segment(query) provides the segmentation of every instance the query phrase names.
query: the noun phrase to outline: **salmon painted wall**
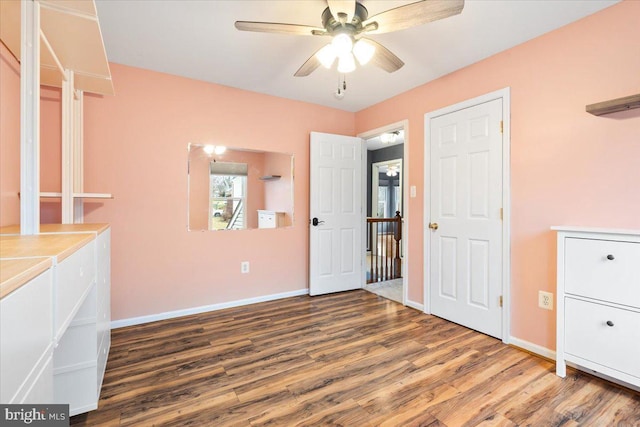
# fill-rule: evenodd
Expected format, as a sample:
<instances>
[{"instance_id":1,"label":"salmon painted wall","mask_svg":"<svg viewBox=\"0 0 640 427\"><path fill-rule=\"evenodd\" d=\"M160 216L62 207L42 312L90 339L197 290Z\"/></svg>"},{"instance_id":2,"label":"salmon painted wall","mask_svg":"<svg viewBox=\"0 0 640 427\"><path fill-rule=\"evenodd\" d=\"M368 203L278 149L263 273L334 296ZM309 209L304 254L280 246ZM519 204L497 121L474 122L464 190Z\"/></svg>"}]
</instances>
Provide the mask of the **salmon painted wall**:
<instances>
[{"instance_id":1,"label":"salmon painted wall","mask_svg":"<svg viewBox=\"0 0 640 427\"><path fill-rule=\"evenodd\" d=\"M208 154L203 151L202 146L191 146L189 151L188 160L188 197L189 215L188 224L190 230L208 230L209 198L210 158Z\"/></svg>"},{"instance_id":2,"label":"salmon painted wall","mask_svg":"<svg viewBox=\"0 0 640 427\"><path fill-rule=\"evenodd\" d=\"M405 119L409 120L409 184L417 187L418 197L409 199L411 225L409 247L410 266L409 300L423 303L424 157L424 114L487 93L507 87L511 88L511 201L512 215L511 336L551 349L555 348L555 313L537 308L537 290L555 291L556 260L555 233L548 230L551 225L575 225L640 229L640 109L601 117L593 116L585 112L585 105L638 93L640 89L640 1L625 1L600 12L376 105L356 114L356 132L360 133Z\"/></svg>"},{"instance_id":3,"label":"salmon painted wall","mask_svg":"<svg viewBox=\"0 0 640 427\"><path fill-rule=\"evenodd\" d=\"M0 226L16 224L20 222L20 201L18 195L20 188L20 66L18 62L4 45L0 42L0 169Z\"/></svg>"},{"instance_id":4,"label":"salmon painted wall","mask_svg":"<svg viewBox=\"0 0 640 427\"><path fill-rule=\"evenodd\" d=\"M290 226L293 222L293 212L291 202L293 187L291 168L291 157L287 154L270 152L265 154L265 174L272 175L281 175L280 179L264 182L265 194L265 204L263 209L279 212L285 212L284 226Z\"/></svg>"},{"instance_id":5,"label":"salmon painted wall","mask_svg":"<svg viewBox=\"0 0 640 427\"><path fill-rule=\"evenodd\" d=\"M113 193L115 199L85 203L85 222L108 222L112 224L112 319L117 320L306 289L308 285L308 226L304 218L308 218L309 132L314 131L354 135L355 114L342 111L115 64L111 64L116 97L85 96L85 191ZM229 232L187 232L187 146L188 142L291 153L295 156L295 226L282 229L260 229ZM240 274L240 261L250 261L250 274Z\"/></svg>"},{"instance_id":6,"label":"salmon painted wall","mask_svg":"<svg viewBox=\"0 0 640 427\"><path fill-rule=\"evenodd\" d=\"M0 213L0 226L18 224L20 220L20 201L18 195L20 188L20 65L4 45L0 43L0 122L0 186L1 190ZM40 93L41 127L40 136L41 141L40 162L40 192L61 192L61 186L61 127L60 90L42 86ZM61 209L59 199L42 199L40 216L43 223L59 223L61 219Z\"/></svg>"},{"instance_id":7,"label":"salmon painted wall","mask_svg":"<svg viewBox=\"0 0 640 427\"><path fill-rule=\"evenodd\" d=\"M40 188L42 192L61 192L61 140L62 121L61 106L61 89L42 86L41 90L40 103L41 112L40 153ZM62 217L60 199L42 198L40 205L40 223L61 223Z\"/></svg>"},{"instance_id":8,"label":"salmon painted wall","mask_svg":"<svg viewBox=\"0 0 640 427\"><path fill-rule=\"evenodd\" d=\"M246 163L248 168L247 175L247 187L245 211L246 228L258 228L257 210L265 207L265 184L259 178L264 175L265 152L242 151L229 149L220 155L214 154L208 154L204 151L202 146L192 146L189 155L189 230L208 230L210 165L211 161L235 163Z\"/></svg>"}]
</instances>

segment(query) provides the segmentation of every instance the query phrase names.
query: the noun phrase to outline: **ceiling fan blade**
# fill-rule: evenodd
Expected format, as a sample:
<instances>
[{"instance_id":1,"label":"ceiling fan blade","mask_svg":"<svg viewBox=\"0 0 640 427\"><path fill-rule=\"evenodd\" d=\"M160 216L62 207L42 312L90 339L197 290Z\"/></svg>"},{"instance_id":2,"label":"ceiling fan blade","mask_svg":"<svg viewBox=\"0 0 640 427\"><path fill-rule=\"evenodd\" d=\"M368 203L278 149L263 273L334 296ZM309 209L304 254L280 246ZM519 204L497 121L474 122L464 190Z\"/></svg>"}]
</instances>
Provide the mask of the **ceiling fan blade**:
<instances>
[{"instance_id":1,"label":"ceiling fan blade","mask_svg":"<svg viewBox=\"0 0 640 427\"><path fill-rule=\"evenodd\" d=\"M303 77L307 76L317 69L321 64L316 55L317 53L316 51L296 72L294 75L296 77Z\"/></svg>"},{"instance_id":2,"label":"ceiling fan blade","mask_svg":"<svg viewBox=\"0 0 640 427\"><path fill-rule=\"evenodd\" d=\"M339 13L343 13L346 14L346 18L345 23L351 23L355 12L356 4L356 0L327 0L328 5L331 12L336 21L340 22Z\"/></svg>"},{"instance_id":3,"label":"ceiling fan blade","mask_svg":"<svg viewBox=\"0 0 640 427\"><path fill-rule=\"evenodd\" d=\"M378 34L401 30L441 19L461 13L464 6L464 0L423 0L383 12L368 19L362 24L365 26L375 22L378 26L377 29L368 31L368 34Z\"/></svg>"},{"instance_id":4,"label":"ceiling fan blade","mask_svg":"<svg viewBox=\"0 0 640 427\"><path fill-rule=\"evenodd\" d=\"M379 43L367 38L366 40L370 43L375 46L376 50L370 62L379 67L390 73L396 71L404 66L404 62L389 50Z\"/></svg>"},{"instance_id":5,"label":"ceiling fan blade","mask_svg":"<svg viewBox=\"0 0 640 427\"><path fill-rule=\"evenodd\" d=\"M236 21L235 26L238 30L245 31L276 33L298 35L313 35L314 31L326 32L323 28L302 25L279 23L260 22L242 21Z\"/></svg>"}]
</instances>

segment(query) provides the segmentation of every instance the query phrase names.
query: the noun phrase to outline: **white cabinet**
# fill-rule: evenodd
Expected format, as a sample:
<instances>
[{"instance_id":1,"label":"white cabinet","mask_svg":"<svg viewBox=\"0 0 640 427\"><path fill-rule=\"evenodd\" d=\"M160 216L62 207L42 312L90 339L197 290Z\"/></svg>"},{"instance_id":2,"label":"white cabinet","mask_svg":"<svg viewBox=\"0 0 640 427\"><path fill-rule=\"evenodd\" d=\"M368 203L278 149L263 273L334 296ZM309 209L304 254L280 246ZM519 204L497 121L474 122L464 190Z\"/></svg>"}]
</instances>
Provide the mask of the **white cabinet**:
<instances>
[{"instance_id":1,"label":"white cabinet","mask_svg":"<svg viewBox=\"0 0 640 427\"><path fill-rule=\"evenodd\" d=\"M51 362L53 349L52 333L53 329L53 280L51 267L46 270L0 300L0 369L1 373L0 390L0 403L40 403L53 401L52 370Z\"/></svg>"},{"instance_id":2,"label":"white cabinet","mask_svg":"<svg viewBox=\"0 0 640 427\"><path fill-rule=\"evenodd\" d=\"M551 227L557 231L558 264L557 269L557 349L556 374L562 377L566 376L566 362L634 387L640 387L640 230L589 229L573 227Z\"/></svg>"},{"instance_id":3,"label":"white cabinet","mask_svg":"<svg viewBox=\"0 0 640 427\"><path fill-rule=\"evenodd\" d=\"M276 228L284 226L285 216L285 212L280 212L264 210L258 210L258 228Z\"/></svg>"},{"instance_id":4,"label":"white cabinet","mask_svg":"<svg viewBox=\"0 0 640 427\"><path fill-rule=\"evenodd\" d=\"M57 264L55 301L55 316L54 320L55 334L54 339L58 341L71 322L74 316L87 296L90 288L95 283L95 254L94 241L92 241L64 259Z\"/></svg>"},{"instance_id":5,"label":"white cabinet","mask_svg":"<svg viewBox=\"0 0 640 427\"><path fill-rule=\"evenodd\" d=\"M76 225L44 225L41 234L34 236L13 235L9 232L0 236L0 262L3 269L0 273L1 357L1 384L0 403L54 403L69 404L71 416L97 408L111 341L110 331L110 230L107 224L80 224ZM28 275L37 259L44 260L48 263L35 274Z\"/></svg>"},{"instance_id":6,"label":"white cabinet","mask_svg":"<svg viewBox=\"0 0 640 427\"><path fill-rule=\"evenodd\" d=\"M111 265L110 261L111 245L111 231L108 229L98 235L96 240L97 250L96 288L97 290L97 342L98 346L97 351L97 378L98 398L104 375L111 342L111 316L110 303Z\"/></svg>"},{"instance_id":7,"label":"white cabinet","mask_svg":"<svg viewBox=\"0 0 640 427\"><path fill-rule=\"evenodd\" d=\"M73 255L83 262L81 269L75 268L74 272L82 271L86 274L76 274L76 282L89 282L88 293L85 298L78 300L82 303L65 330L54 352L53 370L54 374L54 403L70 404L70 415L74 415L92 410L97 409L100 392L110 345L110 229L105 229L86 247L87 253L82 253L83 248ZM88 281L86 276L88 271L90 276Z\"/></svg>"}]
</instances>

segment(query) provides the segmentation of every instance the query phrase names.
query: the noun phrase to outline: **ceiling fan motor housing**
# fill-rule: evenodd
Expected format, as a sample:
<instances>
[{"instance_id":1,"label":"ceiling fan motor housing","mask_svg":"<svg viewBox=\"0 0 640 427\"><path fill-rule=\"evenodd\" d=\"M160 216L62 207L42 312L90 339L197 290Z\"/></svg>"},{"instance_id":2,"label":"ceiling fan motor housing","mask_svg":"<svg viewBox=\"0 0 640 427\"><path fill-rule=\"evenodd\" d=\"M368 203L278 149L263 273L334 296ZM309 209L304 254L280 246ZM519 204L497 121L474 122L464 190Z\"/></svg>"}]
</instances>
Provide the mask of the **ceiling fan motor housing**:
<instances>
[{"instance_id":1,"label":"ceiling fan motor housing","mask_svg":"<svg viewBox=\"0 0 640 427\"><path fill-rule=\"evenodd\" d=\"M325 10L324 10L321 17L323 26L329 35L331 35L335 32L344 32L353 36L354 36L361 32L364 28L362 23L368 18L368 11L363 5L358 2L356 2L354 17L350 23L347 23L343 26L332 14L328 6Z\"/></svg>"}]
</instances>

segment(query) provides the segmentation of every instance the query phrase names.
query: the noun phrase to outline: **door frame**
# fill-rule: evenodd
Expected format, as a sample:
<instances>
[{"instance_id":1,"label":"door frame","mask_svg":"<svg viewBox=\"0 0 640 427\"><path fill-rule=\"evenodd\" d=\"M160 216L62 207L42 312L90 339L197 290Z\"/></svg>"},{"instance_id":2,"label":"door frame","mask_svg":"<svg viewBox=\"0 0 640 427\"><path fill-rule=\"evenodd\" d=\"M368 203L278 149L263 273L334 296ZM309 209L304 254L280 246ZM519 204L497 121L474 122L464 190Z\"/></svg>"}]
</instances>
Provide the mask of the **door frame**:
<instances>
[{"instance_id":1,"label":"door frame","mask_svg":"<svg viewBox=\"0 0 640 427\"><path fill-rule=\"evenodd\" d=\"M421 304L412 303L408 298L409 269L408 268L410 254L408 250L408 243L409 237L407 232L409 229L409 212L408 187L407 185L409 173L409 162L407 161L409 153L409 121L406 119L401 121L396 122L357 134L357 136L364 140L369 139L387 132L402 129L404 133L403 162L403 183L402 195L404 210L403 214L402 263L402 274L403 284L402 301L403 305L422 310ZM362 206L366 207L366 189L367 179L366 175L367 169L366 143L363 158L363 181L364 189ZM366 233L363 233L362 249L366 256ZM362 214L364 226L363 230L366 230L366 208ZM362 265L363 274L363 278L366 278L366 262Z\"/></svg>"},{"instance_id":2,"label":"door frame","mask_svg":"<svg viewBox=\"0 0 640 427\"><path fill-rule=\"evenodd\" d=\"M404 159L393 159L395 160L390 160L378 162L372 164L372 183L371 181L372 191L371 201L372 217L375 210L377 213L377 203L378 201L377 192L374 192L373 189L379 187L379 175L374 175L373 168L378 168L385 165L391 165L397 163L401 164L400 165L399 185L401 193L401 197L404 193L404 179L403 175L404 171Z\"/></svg>"},{"instance_id":3,"label":"door frame","mask_svg":"<svg viewBox=\"0 0 640 427\"><path fill-rule=\"evenodd\" d=\"M502 294L503 298L502 323L502 342L506 344L510 343L510 315L511 259L510 255L511 251L510 221L511 217L510 194L510 87L507 87L439 109L425 114L424 123L424 209L423 213L424 225L423 255L424 269L423 305L425 314L431 314L430 293L430 260L429 253L432 234L428 228L431 204L430 196L431 174L430 158L431 142L431 130L430 121L434 118L498 99L502 99L503 141L502 148L502 203L503 209L502 232Z\"/></svg>"}]
</instances>

